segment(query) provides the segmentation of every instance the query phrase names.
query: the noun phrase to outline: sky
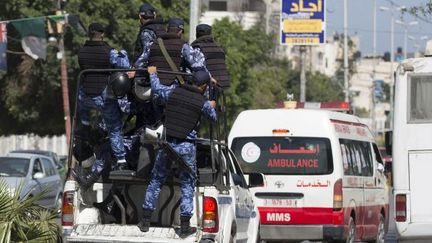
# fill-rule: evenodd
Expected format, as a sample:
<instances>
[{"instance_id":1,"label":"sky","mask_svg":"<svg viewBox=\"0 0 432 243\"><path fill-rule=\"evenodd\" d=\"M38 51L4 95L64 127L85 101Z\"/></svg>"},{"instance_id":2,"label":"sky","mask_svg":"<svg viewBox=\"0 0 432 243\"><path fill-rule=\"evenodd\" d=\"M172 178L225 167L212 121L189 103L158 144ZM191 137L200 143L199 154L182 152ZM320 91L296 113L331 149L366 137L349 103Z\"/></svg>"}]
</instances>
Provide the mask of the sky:
<instances>
[{"instance_id":1,"label":"sky","mask_svg":"<svg viewBox=\"0 0 432 243\"><path fill-rule=\"evenodd\" d=\"M425 5L430 0L347 0L348 4L348 31L349 35L357 35L360 39L360 44L359 48L363 56L373 54L373 17L374 1L376 1L377 10L376 29L376 53L381 56L385 51L390 51L391 35L391 13L388 11L380 11L381 6L391 8L391 3L396 4L393 6L405 6L407 7ZM394 12L394 19L406 22L418 21L417 25L408 26L408 36L414 37L414 40L408 39L407 44L408 53L416 50L415 44L420 45L420 50L424 50L426 40L422 40L426 35L428 39L432 39L432 16L419 19L407 13L402 15L396 9ZM332 35L334 32L343 33L344 0L326 0L326 26L327 36ZM404 47L404 27L398 24L394 24L394 41L395 49L398 47Z\"/></svg>"}]
</instances>

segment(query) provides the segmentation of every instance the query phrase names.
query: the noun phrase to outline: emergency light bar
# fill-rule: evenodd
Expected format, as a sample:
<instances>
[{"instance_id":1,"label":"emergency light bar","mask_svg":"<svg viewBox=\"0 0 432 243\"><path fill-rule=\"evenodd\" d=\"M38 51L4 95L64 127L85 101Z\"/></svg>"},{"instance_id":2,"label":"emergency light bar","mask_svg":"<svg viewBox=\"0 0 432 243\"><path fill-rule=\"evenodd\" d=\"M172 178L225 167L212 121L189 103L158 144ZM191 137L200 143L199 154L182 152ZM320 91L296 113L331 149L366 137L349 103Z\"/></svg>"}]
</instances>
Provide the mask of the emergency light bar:
<instances>
[{"instance_id":1,"label":"emergency light bar","mask_svg":"<svg viewBox=\"0 0 432 243\"><path fill-rule=\"evenodd\" d=\"M350 107L348 102L335 101L333 102L297 102L297 106L296 107L297 109L301 108L310 109L322 109L340 111L347 111L351 108Z\"/></svg>"},{"instance_id":2,"label":"emergency light bar","mask_svg":"<svg viewBox=\"0 0 432 243\"><path fill-rule=\"evenodd\" d=\"M323 102L303 102L289 101L285 101L285 102L277 104L277 107L281 108L290 109L319 109L337 111L348 111L350 110L350 106L348 102L339 101Z\"/></svg>"}]
</instances>

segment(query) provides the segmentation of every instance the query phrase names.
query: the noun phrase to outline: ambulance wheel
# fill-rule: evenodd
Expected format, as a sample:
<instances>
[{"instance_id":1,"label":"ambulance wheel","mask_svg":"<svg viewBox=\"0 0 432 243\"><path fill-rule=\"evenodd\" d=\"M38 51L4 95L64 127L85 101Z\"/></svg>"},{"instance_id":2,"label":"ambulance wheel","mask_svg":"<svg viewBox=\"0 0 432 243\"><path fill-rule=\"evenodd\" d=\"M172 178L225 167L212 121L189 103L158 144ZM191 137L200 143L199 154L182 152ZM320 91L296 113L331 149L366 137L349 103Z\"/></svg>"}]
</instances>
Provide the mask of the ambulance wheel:
<instances>
[{"instance_id":1,"label":"ambulance wheel","mask_svg":"<svg viewBox=\"0 0 432 243\"><path fill-rule=\"evenodd\" d=\"M346 243L354 243L356 238L356 229L355 222L353 217L350 217L348 227L348 233L346 241Z\"/></svg>"},{"instance_id":2,"label":"ambulance wheel","mask_svg":"<svg viewBox=\"0 0 432 243\"><path fill-rule=\"evenodd\" d=\"M368 241L371 243L384 243L385 239L385 232L384 217L381 213L380 215L379 224L378 223L376 239L372 241Z\"/></svg>"}]
</instances>

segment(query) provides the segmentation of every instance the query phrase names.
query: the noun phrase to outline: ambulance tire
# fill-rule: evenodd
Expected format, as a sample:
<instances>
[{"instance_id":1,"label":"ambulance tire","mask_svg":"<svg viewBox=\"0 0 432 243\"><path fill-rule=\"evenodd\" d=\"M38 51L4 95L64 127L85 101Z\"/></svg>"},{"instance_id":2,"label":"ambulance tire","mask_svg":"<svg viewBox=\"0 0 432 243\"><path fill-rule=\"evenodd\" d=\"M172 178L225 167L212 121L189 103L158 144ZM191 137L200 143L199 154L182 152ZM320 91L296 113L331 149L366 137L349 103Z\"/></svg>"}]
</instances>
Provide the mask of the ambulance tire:
<instances>
[{"instance_id":1,"label":"ambulance tire","mask_svg":"<svg viewBox=\"0 0 432 243\"><path fill-rule=\"evenodd\" d=\"M354 243L356 238L356 228L355 221L353 217L350 217L348 227L348 232L347 236L346 243Z\"/></svg>"},{"instance_id":2,"label":"ambulance tire","mask_svg":"<svg viewBox=\"0 0 432 243\"><path fill-rule=\"evenodd\" d=\"M384 218L383 214L380 214L379 225L378 224L377 234L375 240L369 241L369 243L384 243L385 237L385 227Z\"/></svg>"}]
</instances>

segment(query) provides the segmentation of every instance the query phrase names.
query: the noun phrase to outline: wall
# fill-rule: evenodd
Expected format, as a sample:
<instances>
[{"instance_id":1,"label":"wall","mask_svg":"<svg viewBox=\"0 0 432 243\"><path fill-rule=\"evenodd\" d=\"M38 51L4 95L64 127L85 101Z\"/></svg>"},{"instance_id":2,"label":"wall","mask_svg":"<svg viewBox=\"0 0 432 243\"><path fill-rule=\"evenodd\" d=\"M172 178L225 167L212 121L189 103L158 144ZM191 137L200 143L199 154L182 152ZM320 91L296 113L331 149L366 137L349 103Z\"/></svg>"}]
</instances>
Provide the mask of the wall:
<instances>
[{"instance_id":1,"label":"wall","mask_svg":"<svg viewBox=\"0 0 432 243\"><path fill-rule=\"evenodd\" d=\"M31 134L27 135L20 135L4 136L0 136L0 155L4 155L8 153L8 152L12 150L25 149L29 149L46 150L55 152L59 155L67 155L67 143L65 134L61 136L41 137Z\"/></svg>"}]
</instances>

